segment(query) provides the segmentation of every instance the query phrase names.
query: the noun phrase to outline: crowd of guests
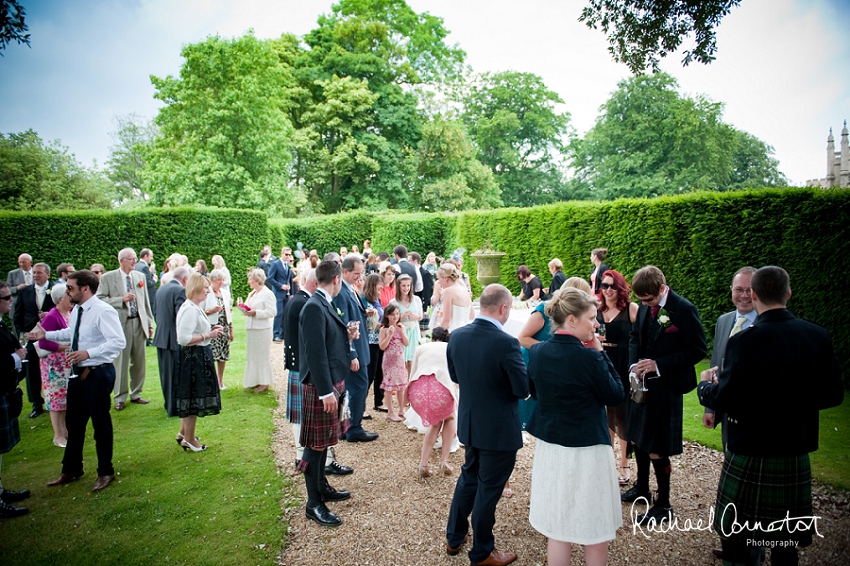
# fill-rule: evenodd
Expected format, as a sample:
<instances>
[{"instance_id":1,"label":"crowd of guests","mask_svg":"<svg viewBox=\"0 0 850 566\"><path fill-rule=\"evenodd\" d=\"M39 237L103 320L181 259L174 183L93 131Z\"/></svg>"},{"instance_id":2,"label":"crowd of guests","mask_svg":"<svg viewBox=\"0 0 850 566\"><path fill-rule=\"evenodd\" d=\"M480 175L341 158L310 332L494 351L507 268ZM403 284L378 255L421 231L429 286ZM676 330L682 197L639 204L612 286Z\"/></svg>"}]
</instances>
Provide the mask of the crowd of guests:
<instances>
[{"instance_id":1,"label":"crowd of guests","mask_svg":"<svg viewBox=\"0 0 850 566\"><path fill-rule=\"evenodd\" d=\"M442 260L429 252L424 260L401 244L389 252L374 253L368 240L321 256L315 250L283 248L277 258L267 246L247 275L250 295L234 300L230 292L231 276L221 256L213 256L211 272L203 259L190 270L186 256L172 254L157 277L151 251L120 250L117 270L106 272L101 265L77 272L68 264L59 265L59 280L50 283L50 267L22 253L18 267L0 287L0 315L12 311L13 329L0 324L4 361L0 405L0 455L17 443L16 383L25 377L34 419L47 407L54 427L54 443L67 451L57 486L80 478L87 412L95 429L98 457L97 490L109 486L113 477L109 407L123 411L126 402L144 405L144 346L156 345L166 412L181 419L176 440L185 451L207 450L196 435L196 418L220 413L225 368L233 338L233 306L244 313L247 337L243 385L261 393L273 384L271 344L283 343L288 379L285 414L292 425L296 469L304 474L308 495L305 516L325 527L343 522L325 503L351 498L350 492L330 486L327 475L345 476L354 470L336 461L332 448L338 441L373 442L379 435L368 430L367 395L373 389L373 411L425 433L417 475L428 478L433 447L440 447L439 473L453 474L449 454L459 440L466 452L449 512L445 550L455 556L475 531L469 558L473 564L509 564L518 557L496 550L492 532L497 501L506 494L523 431L536 438L529 522L548 539L549 564L570 564L571 544L582 544L587 564L604 564L623 513L620 503L643 503L647 509L634 519L640 525L674 520L671 457L682 453L682 397L697 387L694 365L706 357L707 347L698 308L670 288L663 272L650 264L627 278L607 265L608 249L593 249L589 277L566 277L561 260L551 259L549 287L524 264L515 270L522 292L516 298L500 284L485 287L476 314L461 252ZM793 317L785 306L791 295L788 275L780 267L738 269L730 287L735 310L717 321L711 369L700 375L699 398L706 407L704 426L722 425L726 457L716 504L738 504L739 520L770 522L789 512L812 515L808 452L817 448L817 411L842 402L841 376L828 336L821 328ZM731 563L760 564L765 544L754 549L730 532L719 512L715 524L723 544L715 552ZM777 390L767 410L760 400L777 382L798 393L779 439L770 432L775 408L790 404ZM519 300L532 310L516 339L503 330ZM13 505L29 492L0 491L1 516L14 517L27 511ZM767 541L791 539L804 546L811 543L811 530L759 532ZM818 387L803 393L792 382L800 374L817 375ZM772 551L773 564L795 563L796 550ZM637 474L632 479L629 461L633 455Z\"/></svg>"}]
</instances>

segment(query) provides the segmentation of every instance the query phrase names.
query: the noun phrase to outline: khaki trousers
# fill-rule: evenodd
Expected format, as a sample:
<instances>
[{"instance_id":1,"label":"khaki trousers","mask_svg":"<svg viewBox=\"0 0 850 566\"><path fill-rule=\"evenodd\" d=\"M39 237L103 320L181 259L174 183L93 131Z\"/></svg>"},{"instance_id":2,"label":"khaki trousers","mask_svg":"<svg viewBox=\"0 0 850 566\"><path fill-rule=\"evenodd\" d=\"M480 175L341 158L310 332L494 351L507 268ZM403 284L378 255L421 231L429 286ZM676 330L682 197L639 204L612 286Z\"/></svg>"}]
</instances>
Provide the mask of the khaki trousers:
<instances>
[{"instance_id":1,"label":"khaki trousers","mask_svg":"<svg viewBox=\"0 0 850 566\"><path fill-rule=\"evenodd\" d=\"M145 355L146 339L140 317L126 319L123 325L123 329L126 342L126 346L114 361L116 376L113 392L113 403L126 403L129 394L130 399L140 398L145 379Z\"/></svg>"}]
</instances>

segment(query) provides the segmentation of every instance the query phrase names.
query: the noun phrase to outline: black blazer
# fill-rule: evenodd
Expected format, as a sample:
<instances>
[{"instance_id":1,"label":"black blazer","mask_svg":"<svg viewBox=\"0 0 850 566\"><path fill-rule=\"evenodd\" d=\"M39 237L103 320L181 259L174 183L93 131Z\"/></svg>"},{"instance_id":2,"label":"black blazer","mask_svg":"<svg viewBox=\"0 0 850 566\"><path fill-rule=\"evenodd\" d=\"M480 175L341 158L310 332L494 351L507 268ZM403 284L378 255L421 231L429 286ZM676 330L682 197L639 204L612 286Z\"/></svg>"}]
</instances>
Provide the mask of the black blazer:
<instances>
[{"instance_id":1,"label":"black blazer","mask_svg":"<svg viewBox=\"0 0 850 566\"><path fill-rule=\"evenodd\" d=\"M416 272L417 270L416 266L411 262L406 259L396 263L401 272L397 272L396 278L402 274L406 274L412 277L414 287L416 282L417 278Z\"/></svg>"},{"instance_id":2,"label":"black blazer","mask_svg":"<svg viewBox=\"0 0 850 566\"><path fill-rule=\"evenodd\" d=\"M598 293L601 289L601 284L604 272L610 269L610 267L603 263L601 263L598 271L596 276L594 290ZM591 268L590 275L592 275L594 269ZM589 283L593 284L593 280L589 279Z\"/></svg>"},{"instance_id":3,"label":"black blazer","mask_svg":"<svg viewBox=\"0 0 850 566\"><path fill-rule=\"evenodd\" d=\"M0 320L0 395L13 392L16 388L19 381L25 377L25 371L18 372L15 367L15 363L12 353L21 348L17 337L13 336L7 326Z\"/></svg>"},{"instance_id":4,"label":"black blazer","mask_svg":"<svg viewBox=\"0 0 850 566\"><path fill-rule=\"evenodd\" d=\"M616 369L606 354L583 346L576 336L555 333L549 340L534 345L529 352L529 369L532 396L539 401L527 426L527 431L535 437L550 443L573 447L582 447L600 444L609 445L610 441L606 411L606 406L615 406L621 404L625 398L623 386Z\"/></svg>"},{"instance_id":5,"label":"black blazer","mask_svg":"<svg viewBox=\"0 0 850 566\"><path fill-rule=\"evenodd\" d=\"M421 299L423 306L423 310L427 310L430 305L430 300L433 293L434 279L433 275L424 268L420 266L419 271L423 284L423 290L418 293L414 293Z\"/></svg>"},{"instance_id":6,"label":"black blazer","mask_svg":"<svg viewBox=\"0 0 850 566\"><path fill-rule=\"evenodd\" d=\"M841 370L835 358L832 343L826 330L816 324L797 318L785 308L763 312L749 329L730 338L726 347L724 368L718 377L718 385L702 381L698 391L701 404L727 414L728 449L735 454L762 457L785 457L801 455L818 450L819 411L842 403L844 395Z\"/></svg>"},{"instance_id":7,"label":"black blazer","mask_svg":"<svg viewBox=\"0 0 850 566\"><path fill-rule=\"evenodd\" d=\"M529 391L528 376L517 339L511 336L488 321L478 318L471 323L456 330L451 335L447 350L448 367L452 381L459 383L461 391L458 412L458 437L465 446L494 451L515 451L523 446L517 400L527 398Z\"/></svg>"},{"instance_id":8,"label":"black blazer","mask_svg":"<svg viewBox=\"0 0 850 566\"><path fill-rule=\"evenodd\" d=\"M368 372L367 367L370 361L370 353L368 341L368 333L366 330L366 324L365 310L358 297L352 296L352 290L343 282L339 294L335 297L335 301L339 309L343 312L342 316L342 320L346 325L352 321L360 323L360 333L359 338L351 343L353 347L350 351L350 360L359 359L359 367L358 371L353 373L359 374L364 378L368 378Z\"/></svg>"},{"instance_id":9,"label":"black blazer","mask_svg":"<svg viewBox=\"0 0 850 566\"><path fill-rule=\"evenodd\" d=\"M180 308L186 299L185 289L179 282L172 279L169 283L160 288L156 298L157 302L155 314L156 330L153 341L153 345L158 348L176 351L180 349L177 340L176 317Z\"/></svg>"},{"instance_id":10,"label":"black blazer","mask_svg":"<svg viewBox=\"0 0 850 566\"><path fill-rule=\"evenodd\" d=\"M560 270L553 275L551 285L550 283L548 297L550 298L555 291L559 290L566 280L566 275Z\"/></svg>"},{"instance_id":11,"label":"black blazer","mask_svg":"<svg viewBox=\"0 0 850 566\"><path fill-rule=\"evenodd\" d=\"M38 313L39 309L37 305L36 296L35 285L33 284L20 290L15 301L14 316L14 325L17 331L23 331L27 332L31 331L40 320ZM48 293L44 299L41 311L47 313L55 306L51 297ZM48 289L52 287L53 283L48 283Z\"/></svg>"},{"instance_id":12,"label":"black blazer","mask_svg":"<svg viewBox=\"0 0 850 566\"><path fill-rule=\"evenodd\" d=\"M292 371L300 371L299 358L299 317L300 313L310 296L306 291L299 290L287 303L284 309L284 337L285 355L284 364L286 369Z\"/></svg>"},{"instance_id":13,"label":"black blazer","mask_svg":"<svg viewBox=\"0 0 850 566\"><path fill-rule=\"evenodd\" d=\"M347 329L341 318L324 297L317 290L305 304L299 315L299 364L302 383L314 385L319 396L330 394L333 390L333 384L344 381L350 370L350 350Z\"/></svg>"}]
</instances>

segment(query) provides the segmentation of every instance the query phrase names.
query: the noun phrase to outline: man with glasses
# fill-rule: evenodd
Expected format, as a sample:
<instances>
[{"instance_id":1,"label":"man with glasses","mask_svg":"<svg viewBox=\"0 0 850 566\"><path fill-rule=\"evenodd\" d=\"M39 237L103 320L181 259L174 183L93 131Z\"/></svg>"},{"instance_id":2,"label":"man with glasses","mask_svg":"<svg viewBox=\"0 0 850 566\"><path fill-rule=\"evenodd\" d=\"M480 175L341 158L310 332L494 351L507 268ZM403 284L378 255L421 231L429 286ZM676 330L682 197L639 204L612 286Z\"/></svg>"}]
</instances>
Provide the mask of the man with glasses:
<instances>
[{"instance_id":1,"label":"man with glasses","mask_svg":"<svg viewBox=\"0 0 850 566\"><path fill-rule=\"evenodd\" d=\"M19 268L9 272L6 280L12 295L12 310L9 316L13 323L13 328L12 330L15 335L21 330L14 328L14 302L20 289L33 283L32 274L32 270L33 260L30 254L24 253L19 255L17 262L18 262Z\"/></svg>"},{"instance_id":2,"label":"man with glasses","mask_svg":"<svg viewBox=\"0 0 850 566\"><path fill-rule=\"evenodd\" d=\"M133 248L125 248L118 253L119 268L102 275L97 292L97 297L114 307L118 314L124 331L125 345L115 362L116 375L113 400L115 411L124 410L128 395L131 403L146 405L149 401L141 397L145 379L145 348L147 340L153 336L153 317L144 275L135 269L137 256Z\"/></svg>"},{"instance_id":3,"label":"man with glasses","mask_svg":"<svg viewBox=\"0 0 850 566\"><path fill-rule=\"evenodd\" d=\"M50 266L45 263L36 263L32 269L32 284L20 289L14 307L14 325L17 332L27 332L33 329L43 316L55 306L50 295L50 284L49 279L51 271ZM39 357L34 344L27 344L27 362L24 370L27 374L27 389L28 401L33 404L29 418L34 418L44 412L43 405L44 401L41 395L41 375Z\"/></svg>"},{"instance_id":4,"label":"man with glasses","mask_svg":"<svg viewBox=\"0 0 850 566\"><path fill-rule=\"evenodd\" d=\"M275 316L273 326L273 342L278 343L283 342L284 326L284 311L286 303L293 294L297 290L294 285L294 273L292 267L293 257L291 248L287 247L283 247L281 253L281 258L271 263L268 273L268 278L271 282L271 286L276 298L277 313Z\"/></svg>"},{"instance_id":5,"label":"man with glasses","mask_svg":"<svg viewBox=\"0 0 850 566\"><path fill-rule=\"evenodd\" d=\"M702 360L707 352L706 341L698 310L691 302L675 293L667 286L665 276L659 268L649 265L637 271L632 280L632 290L641 303L630 334L629 349L630 371L642 379L647 391L643 404L630 399L627 435L633 444L637 466L636 485L621 495L623 502L634 502L639 499L650 502L649 471L651 463L655 473L658 489L654 505L645 513L635 518L639 525L650 519L658 524L663 520L672 521L673 511L670 501L670 456L682 454L682 427L683 395L696 388L695 364Z\"/></svg>"},{"instance_id":6,"label":"man with glasses","mask_svg":"<svg viewBox=\"0 0 850 566\"><path fill-rule=\"evenodd\" d=\"M101 277L105 272L105 268L102 264L96 263L95 263L91 265L89 269L98 277L99 281Z\"/></svg>"}]
</instances>

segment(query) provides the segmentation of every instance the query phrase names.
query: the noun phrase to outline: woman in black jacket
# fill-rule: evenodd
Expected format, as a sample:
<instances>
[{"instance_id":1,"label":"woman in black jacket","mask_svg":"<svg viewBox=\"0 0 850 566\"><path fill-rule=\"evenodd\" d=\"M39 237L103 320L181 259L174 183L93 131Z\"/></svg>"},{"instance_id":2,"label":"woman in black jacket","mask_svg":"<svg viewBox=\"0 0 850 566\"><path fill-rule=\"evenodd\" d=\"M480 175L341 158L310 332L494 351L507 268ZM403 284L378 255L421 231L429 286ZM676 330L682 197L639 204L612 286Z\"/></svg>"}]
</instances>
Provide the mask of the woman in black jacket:
<instances>
[{"instance_id":1,"label":"woman in black jacket","mask_svg":"<svg viewBox=\"0 0 850 566\"><path fill-rule=\"evenodd\" d=\"M539 401L526 430L537 439L533 468L529 520L534 528L549 538L548 561L549 565L569 564L572 543L583 544L587 565L605 564L607 560L607 543L615 538L616 531L623 523L615 463L610 445L605 405L619 405L626 395L619 377L595 333L597 326L597 300L579 289L565 288L555 292L545 309L556 330L551 339L533 346L528 354L532 396Z\"/></svg>"}]
</instances>

